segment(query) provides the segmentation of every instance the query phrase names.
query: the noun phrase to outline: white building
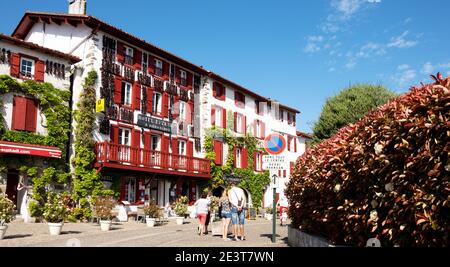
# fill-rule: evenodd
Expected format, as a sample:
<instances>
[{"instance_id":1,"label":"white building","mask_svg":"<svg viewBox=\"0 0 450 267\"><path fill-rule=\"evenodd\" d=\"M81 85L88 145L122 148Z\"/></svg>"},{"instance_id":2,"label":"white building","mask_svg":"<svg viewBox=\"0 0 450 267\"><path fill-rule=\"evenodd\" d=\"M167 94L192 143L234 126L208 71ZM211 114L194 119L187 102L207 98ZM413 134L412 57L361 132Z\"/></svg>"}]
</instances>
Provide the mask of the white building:
<instances>
[{"instance_id":1,"label":"white building","mask_svg":"<svg viewBox=\"0 0 450 267\"><path fill-rule=\"evenodd\" d=\"M284 153L291 163L301 154L303 139L298 138L296 128L296 117L298 110L277 103L185 60L85 13L87 1L77 0L71 2L68 14L29 12L25 14L13 33L14 37L79 57L81 61L75 65L77 73L73 82L73 110L82 90L82 81L90 70L94 70L100 75L97 87L97 99L105 99L106 111L98 116L99 131L94 134L97 143L97 167L106 181L121 181L121 199L134 203L154 199L162 206L181 195L187 195L192 203L198 198L199 186L209 179L210 164L205 158L203 147L205 130L213 125L224 127L229 111L235 122L232 128L238 135L250 132L262 140L268 133L281 132L289 141L289 150ZM236 167L246 167L245 148L236 148ZM217 143L217 149L222 151L216 163L225 160L227 148ZM262 171L262 150L256 157L255 171ZM287 179L290 174L290 169L280 174Z\"/></svg>"},{"instance_id":2,"label":"white building","mask_svg":"<svg viewBox=\"0 0 450 267\"><path fill-rule=\"evenodd\" d=\"M0 103L2 103L0 114L4 124L4 129L0 129L0 154L0 158L6 163L6 171L0 175L0 193L6 193L15 204L17 209L24 219L28 220L28 212L26 208L27 194L31 194L31 188L26 187L32 182L17 169L22 165L30 163L41 170L53 159L65 158L60 148L40 145L23 141L18 142L5 135L11 132L16 132L25 135L36 135L44 138L47 134L47 121L42 109L40 100L29 94L19 89L9 88L9 92L0 94ZM50 83L56 88L62 90L70 90L71 65L79 61L76 57L15 38L0 33L0 75L7 75L16 79L20 82L28 80Z\"/></svg>"}]
</instances>

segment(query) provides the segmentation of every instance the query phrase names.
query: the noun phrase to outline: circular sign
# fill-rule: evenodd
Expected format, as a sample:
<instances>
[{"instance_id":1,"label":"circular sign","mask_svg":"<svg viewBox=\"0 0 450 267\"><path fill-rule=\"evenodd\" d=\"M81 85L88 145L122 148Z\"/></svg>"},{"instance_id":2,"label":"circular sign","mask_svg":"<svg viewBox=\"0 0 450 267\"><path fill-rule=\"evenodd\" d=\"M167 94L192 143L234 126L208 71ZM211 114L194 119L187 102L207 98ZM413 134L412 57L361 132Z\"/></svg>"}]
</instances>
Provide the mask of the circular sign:
<instances>
[{"instance_id":1,"label":"circular sign","mask_svg":"<svg viewBox=\"0 0 450 267\"><path fill-rule=\"evenodd\" d=\"M281 135L277 133L273 133L266 137L264 141L264 147L267 152L271 155L278 155L282 153L283 153L286 148L287 143L286 140L283 135Z\"/></svg>"}]
</instances>

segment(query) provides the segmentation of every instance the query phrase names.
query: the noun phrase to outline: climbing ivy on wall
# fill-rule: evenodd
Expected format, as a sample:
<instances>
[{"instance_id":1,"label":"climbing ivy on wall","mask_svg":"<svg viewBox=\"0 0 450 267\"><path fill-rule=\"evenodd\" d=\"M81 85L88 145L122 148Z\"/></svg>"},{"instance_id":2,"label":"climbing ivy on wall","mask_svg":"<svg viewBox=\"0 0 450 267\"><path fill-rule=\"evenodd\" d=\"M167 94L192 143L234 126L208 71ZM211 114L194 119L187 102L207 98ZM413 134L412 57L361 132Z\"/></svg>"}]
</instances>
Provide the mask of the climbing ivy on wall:
<instances>
[{"instance_id":1,"label":"climbing ivy on wall","mask_svg":"<svg viewBox=\"0 0 450 267\"><path fill-rule=\"evenodd\" d=\"M269 185L270 181L269 172L257 173L256 174L253 168L254 164L254 155L258 147L258 142L256 138L250 134L243 137L236 137L231 130L232 121L227 121L227 129L218 128L214 127L207 130L205 138L205 143L204 147L206 151L206 158L211 161L211 178L210 185L214 188L221 186L229 186L224 179L224 175L233 173L237 176L242 177L242 180L238 186L249 191L252 197L254 208L260 208L265 188ZM216 165L215 162L216 154L214 150L214 140L218 137L222 138L224 143L228 145L228 149L227 158L225 164L221 166ZM237 146L247 147L248 155L248 167L244 169L238 169L234 167L235 158L234 155L234 148Z\"/></svg>"},{"instance_id":2,"label":"climbing ivy on wall","mask_svg":"<svg viewBox=\"0 0 450 267\"><path fill-rule=\"evenodd\" d=\"M104 195L112 195L113 191L105 190L99 174L93 166L96 158L95 149L95 141L93 135L95 128L96 119L95 114L96 92L95 87L98 77L96 71L90 71L85 79L83 86L83 91L77 104L77 110L74 111L74 119L76 123L75 136L75 155L72 161L74 168L73 191L73 198L77 201L79 206L83 211L84 218L90 218L91 212L89 198Z\"/></svg>"},{"instance_id":3,"label":"climbing ivy on wall","mask_svg":"<svg viewBox=\"0 0 450 267\"><path fill-rule=\"evenodd\" d=\"M68 148L70 128L70 117L71 113L69 105L71 94L69 90L63 90L56 88L51 83L40 83L30 80L20 82L6 75L0 75L0 96L11 92L30 97L38 101L40 111L45 117L46 121L44 126L47 132L45 135L29 132L9 130L6 127L6 122L0 112L0 140L5 141L57 147L62 151L62 159L47 159L47 167L40 169L36 167L38 163L36 158L31 156L17 155L9 155L6 157L0 157L0 172L5 172L9 166L13 166L19 170L22 176L27 176L33 183L33 201L30 206L30 210L33 216L40 217L42 214L42 208L45 203L48 190L56 184L61 184L68 185L70 176L68 172L68 165L66 159ZM4 108L4 103L0 103L1 107Z\"/></svg>"}]
</instances>

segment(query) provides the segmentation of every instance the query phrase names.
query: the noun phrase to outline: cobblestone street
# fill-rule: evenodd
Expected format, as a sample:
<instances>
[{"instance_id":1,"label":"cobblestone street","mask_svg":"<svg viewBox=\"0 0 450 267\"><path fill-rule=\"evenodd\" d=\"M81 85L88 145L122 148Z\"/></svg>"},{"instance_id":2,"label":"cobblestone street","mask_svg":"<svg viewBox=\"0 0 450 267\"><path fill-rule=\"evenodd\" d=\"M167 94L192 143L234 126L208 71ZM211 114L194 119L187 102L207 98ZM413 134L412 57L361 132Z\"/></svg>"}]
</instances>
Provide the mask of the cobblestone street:
<instances>
[{"instance_id":1,"label":"cobblestone street","mask_svg":"<svg viewBox=\"0 0 450 267\"><path fill-rule=\"evenodd\" d=\"M99 225L88 223L64 223L61 236L49 236L48 227L45 223L27 224L17 221L10 223L5 238L0 241L0 247L13 246L26 247L63 247L68 246L68 242L79 241L82 247L287 247L287 227L280 227L277 221L277 243L271 243L272 222L261 218L251 221L246 221L246 241L223 241L220 236L212 236L210 231L208 235L201 237L197 235L197 220L191 219L187 219L184 225L180 226L176 224L174 220L170 220L167 224L153 228L148 228L146 224L137 222L117 223L113 225L113 229L109 232L101 232Z\"/></svg>"}]
</instances>

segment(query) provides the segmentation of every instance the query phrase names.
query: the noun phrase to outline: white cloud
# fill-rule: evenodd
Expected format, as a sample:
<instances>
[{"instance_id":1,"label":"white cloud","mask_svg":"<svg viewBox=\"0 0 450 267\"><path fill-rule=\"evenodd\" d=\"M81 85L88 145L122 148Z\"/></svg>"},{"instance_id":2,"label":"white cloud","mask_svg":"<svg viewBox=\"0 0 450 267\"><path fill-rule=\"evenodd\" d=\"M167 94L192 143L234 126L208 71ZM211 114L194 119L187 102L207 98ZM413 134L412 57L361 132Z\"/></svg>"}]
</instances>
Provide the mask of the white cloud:
<instances>
[{"instance_id":1,"label":"white cloud","mask_svg":"<svg viewBox=\"0 0 450 267\"><path fill-rule=\"evenodd\" d=\"M377 56L381 56L386 54L386 51L383 45L371 42L369 42L361 47L359 52L357 53L357 57L362 58L369 58L376 55Z\"/></svg>"},{"instance_id":2,"label":"white cloud","mask_svg":"<svg viewBox=\"0 0 450 267\"><path fill-rule=\"evenodd\" d=\"M361 0L334 0L333 2L332 0L332 5L337 11L341 13L345 16L347 17L352 15L358 11L360 9L362 2Z\"/></svg>"},{"instance_id":3,"label":"white cloud","mask_svg":"<svg viewBox=\"0 0 450 267\"><path fill-rule=\"evenodd\" d=\"M307 53L315 53L320 51L321 49L321 44L324 40L324 37L322 36L308 36L307 40L308 40L307 44L304 49L304 52Z\"/></svg>"},{"instance_id":4,"label":"white cloud","mask_svg":"<svg viewBox=\"0 0 450 267\"><path fill-rule=\"evenodd\" d=\"M427 62L427 64L426 62L422 68L422 74L424 74L429 75L427 74L432 74L434 70L434 67L431 62Z\"/></svg>"},{"instance_id":5,"label":"white cloud","mask_svg":"<svg viewBox=\"0 0 450 267\"><path fill-rule=\"evenodd\" d=\"M406 41L406 37L409 35L409 31L404 31L400 36L396 37L392 37L390 43L387 44L387 47L404 48L408 48L413 47L419 43L417 41L407 40Z\"/></svg>"},{"instance_id":6,"label":"white cloud","mask_svg":"<svg viewBox=\"0 0 450 267\"><path fill-rule=\"evenodd\" d=\"M356 60L353 58L351 59L345 64L345 68L349 69L353 69L357 64Z\"/></svg>"},{"instance_id":7,"label":"white cloud","mask_svg":"<svg viewBox=\"0 0 450 267\"><path fill-rule=\"evenodd\" d=\"M417 72L408 65L406 64L402 64L397 67L398 73L395 74L392 78L397 84L398 86L403 87L409 85L411 85L411 83L417 76Z\"/></svg>"}]
</instances>

